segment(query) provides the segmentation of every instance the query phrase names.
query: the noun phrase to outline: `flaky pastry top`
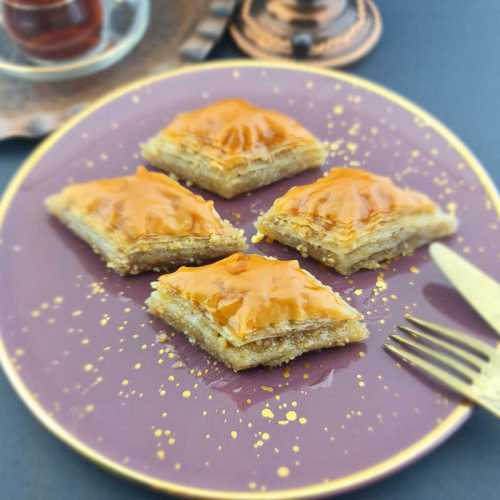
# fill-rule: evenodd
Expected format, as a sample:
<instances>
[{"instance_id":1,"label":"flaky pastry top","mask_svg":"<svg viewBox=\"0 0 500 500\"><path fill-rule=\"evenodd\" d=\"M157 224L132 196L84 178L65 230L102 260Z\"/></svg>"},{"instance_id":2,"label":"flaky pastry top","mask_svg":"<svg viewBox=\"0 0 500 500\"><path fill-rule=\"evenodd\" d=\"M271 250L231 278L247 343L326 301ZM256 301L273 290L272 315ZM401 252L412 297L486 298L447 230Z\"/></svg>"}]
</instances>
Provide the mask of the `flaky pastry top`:
<instances>
[{"instance_id":1,"label":"flaky pastry top","mask_svg":"<svg viewBox=\"0 0 500 500\"><path fill-rule=\"evenodd\" d=\"M69 210L81 216L111 232L115 231L129 240L136 240L141 237L156 236L204 236L223 233L223 223L214 208L212 201L207 201L182 186L164 174L152 172L140 165L134 175L123 177L97 180L68 186L61 193L57 195L59 210Z\"/></svg>"},{"instance_id":2,"label":"flaky pastry top","mask_svg":"<svg viewBox=\"0 0 500 500\"><path fill-rule=\"evenodd\" d=\"M338 321L353 319L361 319L361 315L349 306L336 294L320 283L311 275L300 268L297 260L283 261L250 254L236 253L215 263L199 267L181 267L176 272L161 276L156 286L159 291L163 289L172 290L177 294L209 313L220 326L227 327L238 340L251 341L258 337L257 331L287 322L324 319Z\"/></svg>"},{"instance_id":3,"label":"flaky pastry top","mask_svg":"<svg viewBox=\"0 0 500 500\"><path fill-rule=\"evenodd\" d=\"M262 150L271 150L289 143L306 142L313 143L317 142L313 135L295 120L281 113L271 110L257 107L242 99L226 99L196 110L179 114L173 120L164 130L163 134L171 140L182 143L194 138L198 142L217 149L224 153L233 154L250 153Z\"/></svg>"},{"instance_id":4,"label":"flaky pastry top","mask_svg":"<svg viewBox=\"0 0 500 500\"><path fill-rule=\"evenodd\" d=\"M373 219L385 218L389 216L428 213L434 212L437 208L434 202L425 195L414 190L398 187L387 177L379 176L361 169L336 167L332 169L323 177L310 184L294 187L281 197L277 199L273 205L273 210L281 214L299 215L313 219L319 219L328 226L360 226L368 223Z\"/></svg>"}]
</instances>

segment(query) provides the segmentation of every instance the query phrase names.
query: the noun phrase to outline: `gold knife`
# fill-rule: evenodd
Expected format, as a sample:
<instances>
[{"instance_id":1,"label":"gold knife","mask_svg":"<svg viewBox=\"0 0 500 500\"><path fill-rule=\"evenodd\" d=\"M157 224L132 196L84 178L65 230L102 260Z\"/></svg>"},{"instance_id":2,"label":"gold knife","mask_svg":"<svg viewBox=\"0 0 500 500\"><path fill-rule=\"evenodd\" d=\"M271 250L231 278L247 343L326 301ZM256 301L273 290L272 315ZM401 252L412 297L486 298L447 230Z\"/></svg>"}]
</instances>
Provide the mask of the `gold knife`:
<instances>
[{"instance_id":1,"label":"gold knife","mask_svg":"<svg viewBox=\"0 0 500 500\"><path fill-rule=\"evenodd\" d=\"M486 274L468 261L446 246L440 243L432 243L429 248L431 256L435 262L448 279L466 300L495 331L500 336L500 284Z\"/></svg>"}]
</instances>

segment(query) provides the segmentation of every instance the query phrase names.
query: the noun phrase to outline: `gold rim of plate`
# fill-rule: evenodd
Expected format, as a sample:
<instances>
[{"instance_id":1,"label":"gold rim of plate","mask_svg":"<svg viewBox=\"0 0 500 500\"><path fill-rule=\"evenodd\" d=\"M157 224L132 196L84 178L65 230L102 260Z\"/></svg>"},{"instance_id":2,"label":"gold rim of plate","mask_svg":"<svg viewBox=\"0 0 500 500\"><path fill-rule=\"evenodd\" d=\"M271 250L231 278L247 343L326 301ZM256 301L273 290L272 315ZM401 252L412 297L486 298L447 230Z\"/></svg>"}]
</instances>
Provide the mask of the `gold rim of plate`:
<instances>
[{"instance_id":1,"label":"gold rim of plate","mask_svg":"<svg viewBox=\"0 0 500 500\"><path fill-rule=\"evenodd\" d=\"M350 489L380 478L418 458L422 454L436 446L471 414L471 405L463 400L448 416L421 439L387 459L347 476L330 481L299 487L262 492L251 492L207 489L189 486L160 479L136 471L108 458L83 442L57 423L36 400L14 368L3 342L0 337L0 361L6 375L17 393L37 419L51 432L68 445L95 463L113 472L149 486L154 489L188 497L235 500L252 499L288 499L305 498L335 493L345 489ZM25 161L9 184L0 203L0 229L11 202L23 181L45 153L86 117L118 97L156 81L175 77L183 74L223 68L244 67L281 68L325 76L353 84L387 99L422 119L436 132L447 140L462 157L468 166L477 176L500 217L500 197L493 182L472 152L444 125L424 110L398 94L368 80L338 71L315 68L299 64L238 60L232 60L191 66L169 71L124 85L102 97L67 122L39 145Z\"/></svg>"}]
</instances>

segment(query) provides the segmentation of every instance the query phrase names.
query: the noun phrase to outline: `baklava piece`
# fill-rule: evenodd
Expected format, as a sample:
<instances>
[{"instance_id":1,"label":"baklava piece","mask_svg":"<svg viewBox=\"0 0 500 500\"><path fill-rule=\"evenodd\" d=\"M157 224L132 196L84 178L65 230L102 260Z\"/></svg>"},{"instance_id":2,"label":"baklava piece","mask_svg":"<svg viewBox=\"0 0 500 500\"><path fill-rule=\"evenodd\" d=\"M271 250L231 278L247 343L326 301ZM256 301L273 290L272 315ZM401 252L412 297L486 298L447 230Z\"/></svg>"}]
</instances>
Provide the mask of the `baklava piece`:
<instances>
[{"instance_id":1,"label":"baklava piece","mask_svg":"<svg viewBox=\"0 0 500 500\"><path fill-rule=\"evenodd\" d=\"M324 146L310 132L292 118L272 110L259 108L241 99L230 99L217 102L201 109L177 115L167 127L141 147L144 158L153 165L182 179L188 180L203 188L216 193L225 198L231 198L237 195L294 175L305 170L322 165L326 156Z\"/></svg>"},{"instance_id":2,"label":"baklava piece","mask_svg":"<svg viewBox=\"0 0 500 500\"><path fill-rule=\"evenodd\" d=\"M46 199L46 208L72 231L90 245L96 253L101 255L109 267L121 275L138 273L149 270L167 270L184 263L194 263L227 255L246 248L243 231L237 229L218 215L211 201L207 201L177 183L164 174L151 172L140 166L133 176L97 180L69 186Z\"/></svg>"},{"instance_id":3,"label":"baklava piece","mask_svg":"<svg viewBox=\"0 0 500 500\"><path fill-rule=\"evenodd\" d=\"M181 267L176 272L164 275L152 284L154 290L146 302L150 313L160 318L186 335L191 342L196 344L235 371L243 370L260 365L275 366L287 362L308 351L342 345L367 339L368 333L361 314L346 303L341 297L300 267L297 261L282 261L267 257L237 253L218 262L200 267Z\"/></svg>"},{"instance_id":4,"label":"baklava piece","mask_svg":"<svg viewBox=\"0 0 500 500\"><path fill-rule=\"evenodd\" d=\"M271 208L256 221L257 234L252 241L257 241L264 236L295 248L304 256L309 256L333 268L345 276L361 269L374 269L380 267L381 263L397 256L410 254L418 247L438 238L448 236L456 231L457 221L454 215L444 212L425 195L414 190L398 187L390 179L360 169L348 168L335 168L313 183L292 188L283 196L275 200Z\"/></svg>"}]
</instances>

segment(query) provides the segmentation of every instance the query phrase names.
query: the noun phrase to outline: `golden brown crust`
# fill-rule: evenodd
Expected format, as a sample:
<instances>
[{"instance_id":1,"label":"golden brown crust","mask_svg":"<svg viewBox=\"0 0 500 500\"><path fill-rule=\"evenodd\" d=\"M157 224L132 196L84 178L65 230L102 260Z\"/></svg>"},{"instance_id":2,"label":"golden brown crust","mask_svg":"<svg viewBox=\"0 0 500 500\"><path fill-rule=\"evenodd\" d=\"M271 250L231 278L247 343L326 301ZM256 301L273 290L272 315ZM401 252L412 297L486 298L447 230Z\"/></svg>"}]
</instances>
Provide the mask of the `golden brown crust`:
<instances>
[{"instance_id":1,"label":"golden brown crust","mask_svg":"<svg viewBox=\"0 0 500 500\"><path fill-rule=\"evenodd\" d=\"M228 170L248 159L248 155L257 156L268 156L271 150L306 143L316 143L314 136L297 122L284 114L271 110L257 107L242 99L225 99L212 104L206 107L189 112L179 114L162 132L163 136L175 143L188 145L189 144L197 148L207 148L207 154L219 152L224 155L225 161L217 164L221 169Z\"/></svg>"},{"instance_id":2,"label":"golden brown crust","mask_svg":"<svg viewBox=\"0 0 500 500\"><path fill-rule=\"evenodd\" d=\"M222 221L215 211L212 201L206 201L163 174L151 172L140 165L134 175L93 181L71 185L55 196L60 209L79 215L97 230L101 229L111 233L116 232L130 241L153 235L178 236L207 236L211 234L223 234L224 230Z\"/></svg>"},{"instance_id":3,"label":"golden brown crust","mask_svg":"<svg viewBox=\"0 0 500 500\"><path fill-rule=\"evenodd\" d=\"M221 329L223 335L234 345L240 345L260 339L285 335L289 325L295 323L306 329L348 320L358 320L362 318L360 314L352 308L328 287L322 284L311 275L299 267L297 261L282 261L257 255L248 255L237 253L218 262L197 268L182 267L173 273L161 276L155 286L160 294L172 294L183 298L205 311Z\"/></svg>"},{"instance_id":4,"label":"golden brown crust","mask_svg":"<svg viewBox=\"0 0 500 500\"><path fill-rule=\"evenodd\" d=\"M293 119L275 111L259 108L239 99L231 99L217 102L201 109L179 115L162 131L142 146L143 156L155 166L227 198L269 184L278 180L321 165L326 157L325 148L313 135Z\"/></svg>"},{"instance_id":5,"label":"golden brown crust","mask_svg":"<svg viewBox=\"0 0 500 500\"><path fill-rule=\"evenodd\" d=\"M311 256L343 274L349 274L361 268L373 269L379 267L381 262L399 255L410 255L415 248L435 239L446 236L456 231L457 221L453 215L445 213L425 195L412 190L397 187L390 180L359 169L343 168L334 168L327 175L308 185L293 188L275 201L270 210L257 219L255 225L260 234L295 248L305 256Z\"/></svg>"},{"instance_id":6,"label":"golden brown crust","mask_svg":"<svg viewBox=\"0 0 500 500\"><path fill-rule=\"evenodd\" d=\"M183 263L198 263L203 260L224 256L247 248L243 232L234 228L228 221L222 220L215 210L213 204L194 194L163 174L149 172L141 166L134 176L94 181L69 186L46 200L47 209L71 230L90 245L94 251L102 256L109 266L120 274L135 274L148 270L171 269Z\"/></svg>"},{"instance_id":7,"label":"golden brown crust","mask_svg":"<svg viewBox=\"0 0 500 500\"><path fill-rule=\"evenodd\" d=\"M438 206L425 195L414 190L400 188L395 185L390 178L376 175L365 170L343 167L332 168L325 176L310 184L292 188L283 196L277 199L273 205L273 209L276 213L302 216L314 220L320 220L323 225L327 227L342 226L355 229L368 224L375 220L379 222L385 218L392 218L400 215L430 213L435 212Z\"/></svg>"}]
</instances>

